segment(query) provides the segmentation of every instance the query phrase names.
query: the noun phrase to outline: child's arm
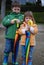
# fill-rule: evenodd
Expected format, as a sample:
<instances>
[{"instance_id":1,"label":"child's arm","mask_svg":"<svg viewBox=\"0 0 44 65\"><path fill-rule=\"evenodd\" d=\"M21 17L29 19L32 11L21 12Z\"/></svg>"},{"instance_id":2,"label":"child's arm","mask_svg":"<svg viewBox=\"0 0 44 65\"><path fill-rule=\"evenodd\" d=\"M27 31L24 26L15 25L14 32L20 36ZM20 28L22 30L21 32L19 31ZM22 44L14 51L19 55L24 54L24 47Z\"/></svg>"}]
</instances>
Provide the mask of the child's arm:
<instances>
[{"instance_id":1,"label":"child's arm","mask_svg":"<svg viewBox=\"0 0 44 65\"><path fill-rule=\"evenodd\" d=\"M12 25L14 22L10 19L10 15L9 15L5 16L6 17L2 20L2 24L6 27Z\"/></svg>"},{"instance_id":2,"label":"child's arm","mask_svg":"<svg viewBox=\"0 0 44 65\"><path fill-rule=\"evenodd\" d=\"M38 28L36 24L33 24L33 21L31 19L29 20L27 26L28 24L28 30L33 34L37 34L38 30Z\"/></svg>"},{"instance_id":3,"label":"child's arm","mask_svg":"<svg viewBox=\"0 0 44 65\"><path fill-rule=\"evenodd\" d=\"M37 34L38 30L38 28L36 24L34 24L34 25L30 27L30 32L33 34Z\"/></svg>"},{"instance_id":4,"label":"child's arm","mask_svg":"<svg viewBox=\"0 0 44 65\"><path fill-rule=\"evenodd\" d=\"M25 15L21 14L18 19L20 20L20 26L23 22L24 16Z\"/></svg>"},{"instance_id":5,"label":"child's arm","mask_svg":"<svg viewBox=\"0 0 44 65\"><path fill-rule=\"evenodd\" d=\"M24 21L22 25L21 23L19 30L18 28L18 31L20 35L25 34L27 33L25 32L29 29L28 28L25 22Z\"/></svg>"}]
</instances>

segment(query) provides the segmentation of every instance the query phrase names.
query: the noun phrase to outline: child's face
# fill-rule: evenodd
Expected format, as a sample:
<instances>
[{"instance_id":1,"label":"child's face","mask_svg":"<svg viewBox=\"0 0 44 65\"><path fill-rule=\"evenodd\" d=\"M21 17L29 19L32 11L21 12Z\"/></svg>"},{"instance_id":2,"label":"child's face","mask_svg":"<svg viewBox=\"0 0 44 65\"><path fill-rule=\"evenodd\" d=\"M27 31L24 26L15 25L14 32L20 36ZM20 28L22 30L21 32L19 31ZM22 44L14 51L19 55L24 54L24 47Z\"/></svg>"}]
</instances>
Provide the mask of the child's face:
<instances>
[{"instance_id":1,"label":"child's face","mask_svg":"<svg viewBox=\"0 0 44 65\"><path fill-rule=\"evenodd\" d=\"M20 13L20 7L13 7L12 10L13 12Z\"/></svg>"},{"instance_id":2,"label":"child's face","mask_svg":"<svg viewBox=\"0 0 44 65\"><path fill-rule=\"evenodd\" d=\"M28 16L26 17L25 18L25 19L26 24L29 20L30 19L32 18Z\"/></svg>"}]
</instances>

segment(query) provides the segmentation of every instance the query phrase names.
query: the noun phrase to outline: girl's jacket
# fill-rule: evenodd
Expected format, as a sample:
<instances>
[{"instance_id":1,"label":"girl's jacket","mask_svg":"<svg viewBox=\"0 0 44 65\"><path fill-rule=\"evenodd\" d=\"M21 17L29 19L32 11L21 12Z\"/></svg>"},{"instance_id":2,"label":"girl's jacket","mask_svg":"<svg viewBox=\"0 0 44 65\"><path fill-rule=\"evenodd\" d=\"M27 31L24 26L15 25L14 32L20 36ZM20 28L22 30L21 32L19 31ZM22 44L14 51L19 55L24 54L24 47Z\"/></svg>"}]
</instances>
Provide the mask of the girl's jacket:
<instances>
[{"instance_id":1,"label":"girl's jacket","mask_svg":"<svg viewBox=\"0 0 44 65\"><path fill-rule=\"evenodd\" d=\"M31 33L31 31L29 31L31 34L30 34L30 44L32 46L35 45L35 37L38 32L38 28L36 24L33 24L33 26L32 26L34 28L34 33ZM26 35L23 29L23 32L21 33L22 29L24 26L25 30L27 30L25 27L26 25L25 26L23 24L21 25L22 27L19 29L19 34L21 34L21 40L20 40L20 43L21 45L25 45ZM23 34L22 33L23 33Z\"/></svg>"}]
</instances>

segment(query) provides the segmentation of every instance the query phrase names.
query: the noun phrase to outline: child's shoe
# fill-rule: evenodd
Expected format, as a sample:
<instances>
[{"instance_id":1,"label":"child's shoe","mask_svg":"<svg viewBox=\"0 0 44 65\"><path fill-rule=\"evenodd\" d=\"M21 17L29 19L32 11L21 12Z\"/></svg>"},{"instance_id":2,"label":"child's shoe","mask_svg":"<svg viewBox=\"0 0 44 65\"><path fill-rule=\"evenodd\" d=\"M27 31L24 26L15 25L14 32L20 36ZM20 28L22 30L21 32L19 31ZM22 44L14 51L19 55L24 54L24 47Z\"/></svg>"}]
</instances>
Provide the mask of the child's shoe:
<instances>
[{"instance_id":1,"label":"child's shoe","mask_svg":"<svg viewBox=\"0 0 44 65\"><path fill-rule=\"evenodd\" d=\"M12 64L15 65L19 65L17 61L16 63L16 58L13 52L12 55Z\"/></svg>"},{"instance_id":2,"label":"child's shoe","mask_svg":"<svg viewBox=\"0 0 44 65\"><path fill-rule=\"evenodd\" d=\"M7 63L3 63L2 65L9 65Z\"/></svg>"},{"instance_id":3,"label":"child's shoe","mask_svg":"<svg viewBox=\"0 0 44 65\"><path fill-rule=\"evenodd\" d=\"M19 65L19 63L17 62L15 62L15 65Z\"/></svg>"},{"instance_id":4,"label":"child's shoe","mask_svg":"<svg viewBox=\"0 0 44 65\"><path fill-rule=\"evenodd\" d=\"M26 65L26 62L24 61L23 60L22 65Z\"/></svg>"},{"instance_id":5,"label":"child's shoe","mask_svg":"<svg viewBox=\"0 0 44 65\"><path fill-rule=\"evenodd\" d=\"M19 63L17 62L11 64L15 65L19 65Z\"/></svg>"},{"instance_id":6,"label":"child's shoe","mask_svg":"<svg viewBox=\"0 0 44 65\"><path fill-rule=\"evenodd\" d=\"M28 65L32 65L32 62L28 62Z\"/></svg>"},{"instance_id":7,"label":"child's shoe","mask_svg":"<svg viewBox=\"0 0 44 65\"><path fill-rule=\"evenodd\" d=\"M4 54L3 64L1 65L7 65L8 63L8 54L4 53Z\"/></svg>"}]
</instances>

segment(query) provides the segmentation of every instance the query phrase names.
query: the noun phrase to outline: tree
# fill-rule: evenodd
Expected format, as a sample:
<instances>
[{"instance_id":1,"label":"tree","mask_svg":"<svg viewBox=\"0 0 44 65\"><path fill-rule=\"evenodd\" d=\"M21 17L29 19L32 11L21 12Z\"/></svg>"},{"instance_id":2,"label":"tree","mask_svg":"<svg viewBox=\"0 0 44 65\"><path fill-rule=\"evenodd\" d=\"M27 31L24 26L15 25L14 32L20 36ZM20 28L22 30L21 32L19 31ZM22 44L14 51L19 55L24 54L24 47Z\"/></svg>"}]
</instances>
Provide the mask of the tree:
<instances>
[{"instance_id":1,"label":"tree","mask_svg":"<svg viewBox=\"0 0 44 65\"><path fill-rule=\"evenodd\" d=\"M41 6L41 0L37 0L36 5Z\"/></svg>"},{"instance_id":2,"label":"tree","mask_svg":"<svg viewBox=\"0 0 44 65\"><path fill-rule=\"evenodd\" d=\"M17 0L11 0L12 2L13 3L15 2L13 1L17 1Z\"/></svg>"},{"instance_id":3,"label":"tree","mask_svg":"<svg viewBox=\"0 0 44 65\"><path fill-rule=\"evenodd\" d=\"M6 4L6 0L2 0L1 5L1 19L3 19L5 15Z\"/></svg>"}]
</instances>

